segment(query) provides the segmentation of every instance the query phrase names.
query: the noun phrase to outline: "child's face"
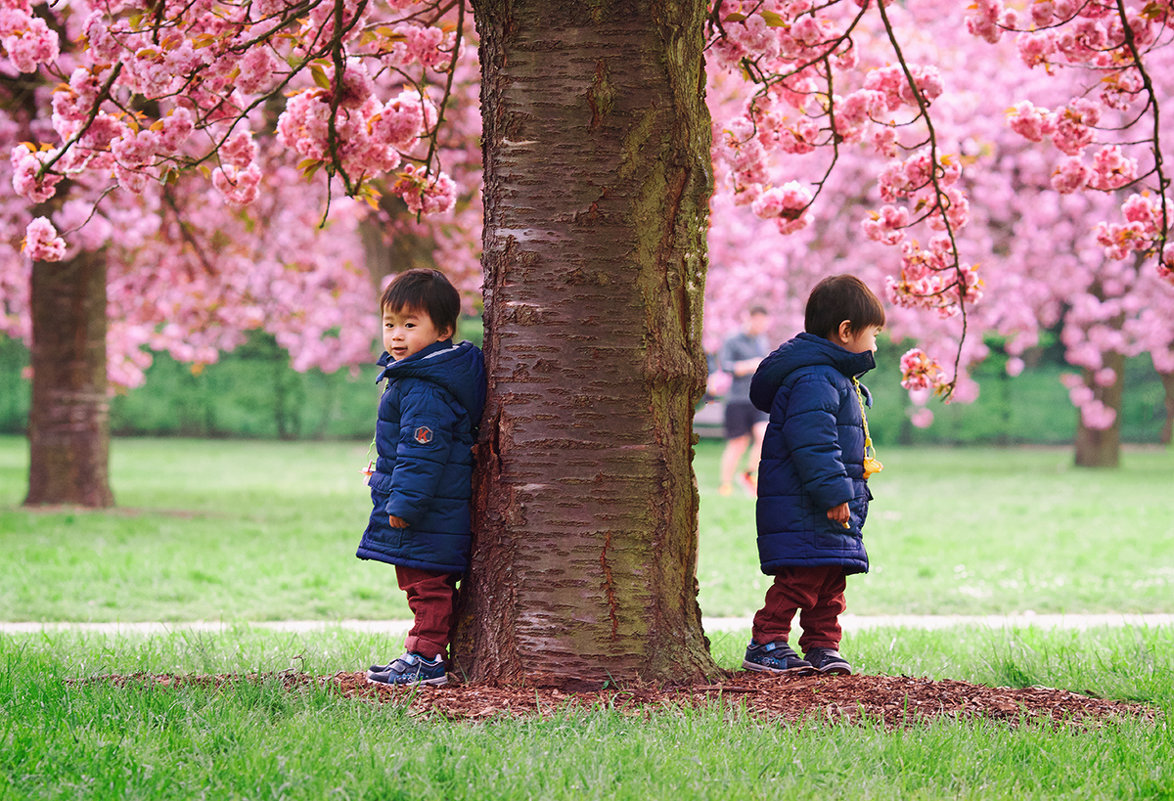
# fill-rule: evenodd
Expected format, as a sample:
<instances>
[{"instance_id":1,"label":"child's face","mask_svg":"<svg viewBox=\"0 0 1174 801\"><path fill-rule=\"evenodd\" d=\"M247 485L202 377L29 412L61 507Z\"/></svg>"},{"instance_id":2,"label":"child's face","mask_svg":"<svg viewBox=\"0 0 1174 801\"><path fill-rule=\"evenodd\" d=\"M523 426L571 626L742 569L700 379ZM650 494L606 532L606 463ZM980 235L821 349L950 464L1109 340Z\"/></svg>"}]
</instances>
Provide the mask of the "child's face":
<instances>
[{"instance_id":1,"label":"child's face","mask_svg":"<svg viewBox=\"0 0 1174 801\"><path fill-rule=\"evenodd\" d=\"M867 351L876 352L877 348L876 337L882 330L880 326L869 326L858 331L852 332L846 330L842 323L839 335L839 344L851 352L856 353Z\"/></svg>"},{"instance_id":2,"label":"child's face","mask_svg":"<svg viewBox=\"0 0 1174 801\"><path fill-rule=\"evenodd\" d=\"M395 312L386 306L383 310L382 321L383 325L382 334L384 348L396 362L413 355L429 345L451 338L453 332L446 328L439 330L426 311L405 307Z\"/></svg>"}]
</instances>

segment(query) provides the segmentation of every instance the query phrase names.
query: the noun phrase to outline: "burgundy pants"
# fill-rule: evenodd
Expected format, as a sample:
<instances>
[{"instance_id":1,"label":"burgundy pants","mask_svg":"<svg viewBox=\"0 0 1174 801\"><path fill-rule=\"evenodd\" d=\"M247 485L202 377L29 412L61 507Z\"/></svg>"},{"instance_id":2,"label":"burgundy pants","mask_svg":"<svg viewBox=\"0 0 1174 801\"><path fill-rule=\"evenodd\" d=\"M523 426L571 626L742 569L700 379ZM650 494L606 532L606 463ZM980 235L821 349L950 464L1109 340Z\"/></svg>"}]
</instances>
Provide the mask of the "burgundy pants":
<instances>
[{"instance_id":1,"label":"burgundy pants","mask_svg":"<svg viewBox=\"0 0 1174 801\"><path fill-rule=\"evenodd\" d=\"M396 574L399 587L406 593L408 604L414 616L414 623L405 640L405 650L417 653L430 660L444 655L449 642L456 596L456 584L459 574L443 573L396 565Z\"/></svg>"},{"instance_id":2,"label":"burgundy pants","mask_svg":"<svg viewBox=\"0 0 1174 801\"><path fill-rule=\"evenodd\" d=\"M803 632L798 643L801 650L805 652L812 647L838 648L841 638L841 629L837 618L846 608L844 594L846 578L842 568L838 566L788 567L775 576L772 586L767 590L763 608L758 611L753 619L752 638L759 643L768 643L787 639L790 633L792 620L796 611L801 610L799 622Z\"/></svg>"}]
</instances>

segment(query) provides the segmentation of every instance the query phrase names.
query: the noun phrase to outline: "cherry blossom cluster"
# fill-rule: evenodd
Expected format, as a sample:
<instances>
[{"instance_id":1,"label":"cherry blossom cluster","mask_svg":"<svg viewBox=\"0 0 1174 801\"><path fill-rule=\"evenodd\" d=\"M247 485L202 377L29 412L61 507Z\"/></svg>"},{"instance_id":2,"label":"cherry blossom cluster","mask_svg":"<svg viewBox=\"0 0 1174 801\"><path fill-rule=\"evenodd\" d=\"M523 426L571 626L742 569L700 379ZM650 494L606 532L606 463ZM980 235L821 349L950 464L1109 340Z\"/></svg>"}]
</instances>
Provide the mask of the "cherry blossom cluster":
<instances>
[{"instance_id":1,"label":"cherry blossom cluster","mask_svg":"<svg viewBox=\"0 0 1174 801\"><path fill-rule=\"evenodd\" d=\"M3 53L20 72L31 72L36 69L38 64L49 62L57 58L60 52L59 34L48 26L45 20L33 14L31 1L25 0L4 0L0 5L0 47Z\"/></svg>"},{"instance_id":2,"label":"cherry blossom cluster","mask_svg":"<svg viewBox=\"0 0 1174 801\"><path fill-rule=\"evenodd\" d=\"M178 38L183 25L168 25L132 54L131 3L93 10L72 2L67 12L49 8L68 48L34 74L23 76L36 112L0 100L0 152L12 154L0 166L0 244L0 334L25 339L32 337L29 288L31 260L73 259L83 251L100 251L108 266L108 380L115 390L140 384L156 350L199 368L242 343L250 330L265 329L288 351L294 368L331 370L370 362L377 329L374 314L384 248L393 245L440 264L467 296L480 289L480 236L478 68L475 45L464 43L453 65L454 34L447 18L430 27L410 20L419 3L383 4L352 42L355 55L344 59L335 130L353 124L331 148L329 116L321 130L324 157L316 161L275 135L288 104L310 98L328 110L336 83L332 60L317 57L297 76L292 71L313 43L288 36L260 40L237 58L224 49L242 32L228 6L216 40L187 29L187 47ZM397 162L377 192L363 194L370 205L330 196L325 182L305 180L314 169L363 170L347 148L351 135L395 143L397 154L371 150L356 157ZM305 7L273 0L251 3L254 19L280 20ZM194 57L203 65L177 83L165 80L166 67ZM137 89L169 87L175 94L147 102L120 82L128 74ZM196 80L227 80L216 98L200 95ZM441 103L451 77L451 98L440 126ZM317 10L314 19L327 29L333 16ZM221 73L214 63L217 52L232 67ZM212 7L199 2L187 9L196 16ZM355 172L370 187L378 175ZM343 3L344 24L357 6ZM319 144L303 135L302 148Z\"/></svg>"},{"instance_id":3,"label":"cherry blossom cluster","mask_svg":"<svg viewBox=\"0 0 1174 801\"><path fill-rule=\"evenodd\" d=\"M960 309L959 298L963 303L974 304L982 298L984 284L975 267L966 265L955 267L949 263L951 248L949 240L944 235L932 238L928 248L923 248L917 240L908 240L903 243L899 276L889 276L886 281L886 295L889 302L908 307L935 310L943 317L954 317Z\"/></svg>"},{"instance_id":4,"label":"cherry blossom cluster","mask_svg":"<svg viewBox=\"0 0 1174 801\"><path fill-rule=\"evenodd\" d=\"M901 357L900 366L902 377L901 383L904 388L910 390L938 390L945 387L948 383L941 365L919 348L915 348L908 351Z\"/></svg>"},{"instance_id":5,"label":"cherry blossom cluster","mask_svg":"<svg viewBox=\"0 0 1174 801\"><path fill-rule=\"evenodd\" d=\"M1108 420L1100 405L1108 355L1150 353L1159 372L1174 372L1174 288L1151 271L1136 272L1137 251L1124 261L1108 260L1096 237L1099 222L1107 222L1103 233L1141 244L1160 221L1160 202L1153 191L1130 201L1126 180L1140 154L1124 142L1091 142L1080 183L1117 188L1112 192L1057 192L1054 133L1058 118L1047 109L1058 109L1070 122L1087 106L1072 99L1086 97L1088 86L1075 71L1030 69L1010 36L991 45L965 33L961 5L953 16L931 0L911 0L893 13L909 13L907 58L936 63L945 90L932 110L943 152L967 167L952 187L964 190L971 224L957 230L957 247L973 262L985 265L983 282L972 269L954 289L983 294L979 305L968 297L969 329L989 337L1006 356L1007 375L1019 375L1036 356L1043 332L1059 328L1068 360L1081 371L1071 380L1086 382L1092 391L1071 394L1085 424ZM958 317L944 318L934 299L958 273L945 273L943 231L931 232L922 245L904 235L907 225L920 215L915 203L883 201L874 150L843 147L831 175L800 153L773 163L745 156L762 143L747 139L753 129L735 85L741 78L711 65L708 96L714 117L715 166L720 190L711 207L710 274L706 284L706 349L712 351L738 327L742 313L752 304L763 303L773 312L772 337L781 342L803 328L803 299L817 280L829 272L852 271L877 291L905 282L905 297L921 297L920 308L890 306L886 331L896 341L915 339L925 356L906 363L920 378L911 383L909 414L915 426L929 425L934 414L924 405L933 394L934 354L960 353L951 401L966 402L980 391L965 371L997 350L975 334L958 343ZM821 208L805 227L785 239L773 238L774 220L760 220L735 203L751 180L821 187ZM1174 47L1152 50L1154 85L1159 99L1174 96ZM861 36L856 54L861 64L876 63L887 42ZM889 163L894 186L916 186L917 162L904 169ZM1127 226L1144 226L1127 234L1109 227L1124 198ZM1090 111L1083 119L1105 121L1111 110ZM863 215L866 237L860 237L853 221ZM729 140L745 142L739 152L730 151Z\"/></svg>"},{"instance_id":6,"label":"cherry blossom cluster","mask_svg":"<svg viewBox=\"0 0 1174 801\"><path fill-rule=\"evenodd\" d=\"M781 233L794 234L809 225L813 207L840 162L851 154L885 164L874 176L883 204L867 211L861 224L867 237L902 253L901 265L887 283L890 302L918 309L933 308L948 316L966 313L966 307L981 295L976 263L964 264L957 250L957 234L969 221L970 207L962 181L962 160L942 150L933 127L930 109L948 90L939 67L906 59L899 40L912 34L901 8L870 3L774 1L746 6L711 3L711 27L717 67L749 79L758 91L742 102L742 112L715 125L715 163L736 203L748 205L757 216L773 221ZM813 162L822 165L811 169L799 165ZM931 242L923 248L914 235Z\"/></svg>"},{"instance_id":7,"label":"cherry blossom cluster","mask_svg":"<svg viewBox=\"0 0 1174 801\"><path fill-rule=\"evenodd\" d=\"M333 94L328 90L318 88L305 90L291 98L278 123L278 140L311 163L326 164L336 157L339 169L356 178L390 172L402 163L401 151L409 150L426 128L435 124L436 114L429 101L417 92L405 91L384 104L376 98L373 81L360 66L347 69L343 82L346 97L337 110L333 107Z\"/></svg>"},{"instance_id":8,"label":"cherry blossom cluster","mask_svg":"<svg viewBox=\"0 0 1174 801\"><path fill-rule=\"evenodd\" d=\"M1098 398L1094 387L1106 387L1112 385L1118 378L1112 369L1105 369L1090 375L1091 383L1076 373L1065 373L1060 379L1069 390L1070 401L1080 410L1083 425L1094 430L1104 430L1110 428L1116 420L1117 412Z\"/></svg>"},{"instance_id":9,"label":"cherry blossom cluster","mask_svg":"<svg viewBox=\"0 0 1174 801\"><path fill-rule=\"evenodd\" d=\"M421 76L451 72L460 49L452 28L444 27L434 3L345 0L302 6L279 0L238 4L169 0L90 5L84 0L57 11L56 25L85 46L62 54L54 27L32 12L27 0L1 0L0 43L10 67L27 74L40 69L60 81L52 96L52 136L45 144L19 145L13 150L14 188L32 204L50 201L62 179L102 181L129 192L142 193L151 182L168 181L177 172L199 167L230 206L240 207L256 201L262 181L261 170L245 143L274 101L287 97L278 125L278 141L295 153L308 176L321 167L350 195L378 197L370 182L390 174L389 191L400 194L421 213L438 213L450 208L457 194L451 178L438 168L436 138L440 113ZM46 240L44 229L25 235L31 247ZM43 260L57 251L43 247L28 254Z\"/></svg>"},{"instance_id":10,"label":"cherry blossom cluster","mask_svg":"<svg viewBox=\"0 0 1174 801\"><path fill-rule=\"evenodd\" d=\"M1129 197L1122 206L1125 222L1119 223L1097 222L1095 230L1096 238L1111 258L1123 259L1133 251L1147 251L1161 235L1162 215L1162 205L1150 197L1134 194ZM1167 246L1161 266L1162 271L1168 271L1172 263L1170 259L1171 246Z\"/></svg>"},{"instance_id":11,"label":"cherry blossom cluster","mask_svg":"<svg viewBox=\"0 0 1174 801\"><path fill-rule=\"evenodd\" d=\"M993 43L1009 32L1015 36L1019 56L1025 65L1054 75L1068 71L1083 77L1071 96L1054 110L1021 100L1007 113L1012 129L1034 143L1048 139L1065 156L1054 169L1051 184L1061 193L1089 190L1112 192L1148 182L1157 202L1139 222L1134 194L1122 208L1125 224L1104 219L1096 223L1097 238L1110 258L1122 259L1138 251L1153 259L1161 276L1174 282L1168 242L1172 219L1167 192L1170 181L1163 166L1163 133L1158 125L1157 65L1163 50L1173 42L1174 6L1166 2L1118 2L1059 0L1031 3L1026 12L997 0L982 0L972 6L966 24L973 34ZM1146 166L1127 150L1144 152ZM1093 146L1098 147L1090 162L1085 153Z\"/></svg>"}]
</instances>

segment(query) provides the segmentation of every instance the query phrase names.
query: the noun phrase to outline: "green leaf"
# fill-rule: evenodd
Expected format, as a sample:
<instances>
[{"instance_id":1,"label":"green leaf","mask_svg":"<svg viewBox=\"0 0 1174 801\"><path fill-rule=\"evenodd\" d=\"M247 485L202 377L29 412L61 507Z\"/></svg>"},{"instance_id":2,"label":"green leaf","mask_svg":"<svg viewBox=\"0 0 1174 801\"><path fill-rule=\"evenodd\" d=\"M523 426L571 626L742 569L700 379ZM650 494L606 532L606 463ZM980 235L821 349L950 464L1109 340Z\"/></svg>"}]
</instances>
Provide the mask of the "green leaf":
<instances>
[{"instance_id":1,"label":"green leaf","mask_svg":"<svg viewBox=\"0 0 1174 801\"><path fill-rule=\"evenodd\" d=\"M318 86L329 91L332 87L330 81L326 74L325 70L320 66L316 64L309 67L314 81Z\"/></svg>"},{"instance_id":2,"label":"green leaf","mask_svg":"<svg viewBox=\"0 0 1174 801\"><path fill-rule=\"evenodd\" d=\"M788 25L778 13L763 9L760 12L761 16L763 17L769 27L785 27Z\"/></svg>"}]
</instances>

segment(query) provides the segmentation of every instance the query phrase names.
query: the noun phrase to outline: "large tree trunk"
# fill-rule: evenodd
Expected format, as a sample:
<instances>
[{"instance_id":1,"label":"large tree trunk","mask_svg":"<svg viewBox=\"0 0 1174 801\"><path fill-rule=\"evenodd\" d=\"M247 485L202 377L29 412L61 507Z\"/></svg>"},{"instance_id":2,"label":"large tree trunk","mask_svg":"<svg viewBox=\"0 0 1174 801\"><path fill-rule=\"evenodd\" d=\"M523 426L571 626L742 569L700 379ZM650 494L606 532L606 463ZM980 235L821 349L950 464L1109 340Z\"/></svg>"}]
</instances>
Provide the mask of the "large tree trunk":
<instances>
[{"instance_id":1,"label":"large tree trunk","mask_svg":"<svg viewBox=\"0 0 1174 801\"><path fill-rule=\"evenodd\" d=\"M32 332L31 363L33 374L29 430L30 464L27 505L66 504L105 508L114 504L108 477L109 441L109 403L107 395L106 320L106 265L102 253L84 253L64 263L34 263L31 282Z\"/></svg>"},{"instance_id":2,"label":"large tree trunk","mask_svg":"<svg viewBox=\"0 0 1174 801\"><path fill-rule=\"evenodd\" d=\"M489 393L480 446L474 554L455 639L460 668L475 680L498 682L686 681L717 673L702 632L696 580L698 495L691 464L693 406L704 390L705 363L700 341L708 195L711 189L710 122L704 102L702 48L704 3L699 0L578 4L484 0L474 3L481 47L485 166L485 314Z\"/></svg>"},{"instance_id":3,"label":"large tree trunk","mask_svg":"<svg viewBox=\"0 0 1174 801\"><path fill-rule=\"evenodd\" d=\"M1100 386L1095 382L1092 371L1084 370L1084 382L1094 391L1094 397L1116 413L1112 426L1104 429L1096 429L1086 426L1083 419L1079 420L1075 443L1075 465L1081 467L1118 467L1120 457L1120 420L1123 396L1125 356L1115 353L1107 353L1104 358L1104 367L1112 369L1116 375L1115 381L1110 386Z\"/></svg>"}]
</instances>

